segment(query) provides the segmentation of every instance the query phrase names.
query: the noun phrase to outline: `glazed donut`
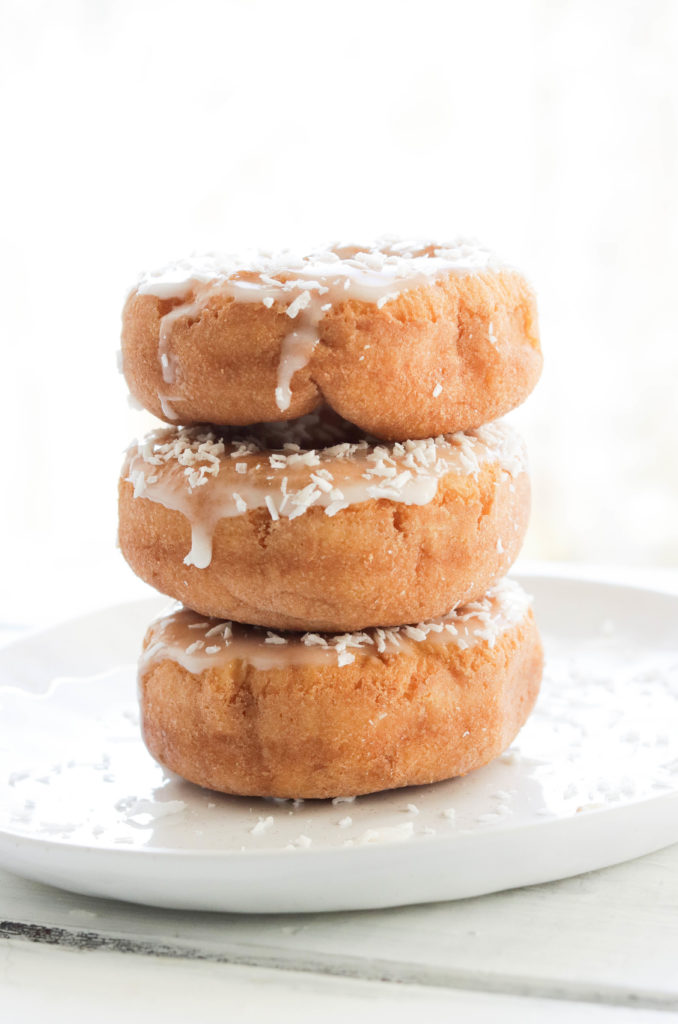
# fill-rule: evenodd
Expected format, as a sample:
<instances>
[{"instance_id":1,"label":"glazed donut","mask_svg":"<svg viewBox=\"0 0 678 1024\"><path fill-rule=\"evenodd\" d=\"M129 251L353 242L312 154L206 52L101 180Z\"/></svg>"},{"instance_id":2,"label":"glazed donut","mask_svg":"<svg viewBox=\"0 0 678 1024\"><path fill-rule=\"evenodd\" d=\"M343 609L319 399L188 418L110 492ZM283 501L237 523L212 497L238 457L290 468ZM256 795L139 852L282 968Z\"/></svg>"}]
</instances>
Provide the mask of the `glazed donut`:
<instances>
[{"instance_id":1,"label":"glazed donut","mask_svg":"<svg viewBox=\"0 0 678 1024\"><path fill-rule=\"evenodd\" d=\"M370 439L350 440L349 427L326 415L312 414L292 424L265 424L246 436L203 428L164 428L128 450L119 486L119 545L130 566L144 581L202 614L280 629L338 631L398 625L442 614L452 606L479 597L509 569L520 549L529 513L529 483L522 440L504 423L490 424L471 432L385 445Z\"/></svg>"},{"instance_id":2,"label":"glazed donut","mask_svg":"<svg viewBox=\"0 0 678 1024\"><path fill-rule=\"evenodd\" d=\"M340 246L305 257L259 253L248 257L213 257L181 262L143 277L128 297L123 313L122 368L132 395L153 414L171 423L233 425L298 418L324 402L347 420L381 439L423 438L473 428L500 417L523 401L534 387L542 368L534 294L523 277L477 246L459 242L445 246L384 240L370 246Z\"/></svg>"},{"instance_id":3,"label":"glazed donut","mask_svg":"<svg viewBox=\"0 0 678 1024\"><path fill-rule=\"evenodd\" d=\"M142 730L146 746L156 760L189 781L224 793L277 797L326 798L429 783L464 774L491 761L511 744L535 704L542 674L542 649L526 593L513 581L504 580L480 601L439 619L414 626L332 636L278 634L251 627L204 619L188 609L158 620L148 629L139 671Z\"/></svg>"}]
</instances>

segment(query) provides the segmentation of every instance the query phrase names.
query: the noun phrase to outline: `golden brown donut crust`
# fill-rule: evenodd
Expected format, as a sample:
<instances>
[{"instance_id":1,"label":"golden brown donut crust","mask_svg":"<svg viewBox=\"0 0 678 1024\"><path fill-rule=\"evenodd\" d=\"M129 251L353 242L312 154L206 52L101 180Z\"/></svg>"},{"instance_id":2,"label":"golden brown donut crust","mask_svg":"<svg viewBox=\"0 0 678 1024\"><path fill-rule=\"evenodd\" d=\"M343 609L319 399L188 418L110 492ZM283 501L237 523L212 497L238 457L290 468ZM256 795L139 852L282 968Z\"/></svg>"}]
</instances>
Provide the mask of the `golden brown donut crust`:
<instances>
[{"instance_id":1,"label":"golden brown donut crust","mask_svg":"<svg viewBox=\"0 0 678 1024\"><path fill-rule=\"evenodd\" d=\"M123 310L122 343L123 371L132 395L149 411L168 422L238 425L297 418L325 402L344 418L380 438L394 440L422 438L476 427L503 415L526 399L538 380L542 365L534 293L523 277L512 269L452 275L401 293L383 306L351 299L333 306L319 323L319 340L306 365L293 375L291 405L282 413L274 401L282 342L291 329L286 307L276 302L270 309L259 303L237 301L215 291L200 310L173 320L167 337L177 377L172 384L164 382L159 357L160 319L183 301L132 291ZM175 419L166 417L159 396L168 397Z\"/></svg>"},{"instance_id":2,"label":"golden brown donut crust","mask_svg":"<svg viewBox=\"0 0 678 1024\"><path fill-rule=\"evenodd\" d=\"M242 515L220 520L214 529L212 560L204 570L183 564L192 544L189 521L179 512L142 497L135 498L132 484L121 477L119 488L119 546L132 569L143 581L205 615L280 629L346 631L416 622L446 613L454 605L478 598L507 572L519 553L529 518L530 484L526 471L511 478L497 463L483 463L477 476L448 473L439 481L436 496L427 505L408 505L387 499L362 501L329 518L322 508L311 508L297 518L272 521L267 509L254 509Z\"/></svg>"},{"instance_id":3,"label":"golden brown donut crust","mask_svg":"<svg viewBox=\"0 0 678 1024\"><path fill-rule=\"evenodd\" d=\"M186 779L204 787L232 794L289 798L327 798L430 783L466 773L489 762L509 746L527 718L537 698L543 666L542 647L531 611L519 623L502 633L492 649L484 642L462 650L452 643L441 646L425 643L405 654L359 654L350 666L296 664L262 671L239 659L193 674L173 660L158 660L140 671L140 702L144 742L154 758Z\"/></svg>"}]
</instances>

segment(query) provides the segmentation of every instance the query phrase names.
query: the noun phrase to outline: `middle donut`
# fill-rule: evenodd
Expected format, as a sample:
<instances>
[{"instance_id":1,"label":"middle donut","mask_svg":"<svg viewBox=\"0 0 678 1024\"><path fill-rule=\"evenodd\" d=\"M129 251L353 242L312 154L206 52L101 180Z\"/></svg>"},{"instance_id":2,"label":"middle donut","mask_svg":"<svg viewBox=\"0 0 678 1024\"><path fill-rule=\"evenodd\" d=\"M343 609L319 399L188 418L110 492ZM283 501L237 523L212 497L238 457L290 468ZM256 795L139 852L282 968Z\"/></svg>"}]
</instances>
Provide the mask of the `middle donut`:
<instances>
[{"instance_id":1,"label":"middle donut","mask_svg":"<svg viewBox=\"0 0 678 1024\"><path fill-rule=\"evenodd\" d=\"M203 615L289 630L353 631L375 626L397 626L443 615L458 604L478 599L509 570L521 547L529 515L530 487L522 439L500 420L467 432L389 444L358 434L355 428L325 410L294 421L235 430L202 427L161 429L129 448L122 471L119 492L119 544L131 568L145 581Z\"/></svg>"}]
</instances>

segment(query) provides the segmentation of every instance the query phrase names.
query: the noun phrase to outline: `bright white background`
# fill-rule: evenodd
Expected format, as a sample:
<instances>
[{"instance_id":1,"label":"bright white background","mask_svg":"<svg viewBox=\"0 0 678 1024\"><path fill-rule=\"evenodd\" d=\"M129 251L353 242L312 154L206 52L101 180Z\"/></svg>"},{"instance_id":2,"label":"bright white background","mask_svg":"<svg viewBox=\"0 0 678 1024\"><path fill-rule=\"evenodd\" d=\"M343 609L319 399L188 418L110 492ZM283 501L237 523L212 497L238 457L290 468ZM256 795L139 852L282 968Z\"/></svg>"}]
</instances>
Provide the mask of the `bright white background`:
<instances>
[{"instance_id":1,"label":"bright white background","mask_svg":"<svg viewBox=\"0 0 678 1024\"><path fill-rule=\"evenodd\" d=\"M129 410L115 364L122 299L139 270L195 250L257 245L316 245L337 237L365 239L385 232L448 238L475 235L526 272L538 290L546 368L538 390L516 417L529 441L534 477L534 514L525 553L528 557L663 566L678 565L678 427L675 415L678 356L675 319L678 264L678 4L669 0L438 0L246 0L29 2L4 0L0 52L3 158L0 162L3 416L1 534L4 548L0 619L24 623L131 594L138 587L115 550L115 488L122 450L151 420Z\"/></svg>"}]
</instances>

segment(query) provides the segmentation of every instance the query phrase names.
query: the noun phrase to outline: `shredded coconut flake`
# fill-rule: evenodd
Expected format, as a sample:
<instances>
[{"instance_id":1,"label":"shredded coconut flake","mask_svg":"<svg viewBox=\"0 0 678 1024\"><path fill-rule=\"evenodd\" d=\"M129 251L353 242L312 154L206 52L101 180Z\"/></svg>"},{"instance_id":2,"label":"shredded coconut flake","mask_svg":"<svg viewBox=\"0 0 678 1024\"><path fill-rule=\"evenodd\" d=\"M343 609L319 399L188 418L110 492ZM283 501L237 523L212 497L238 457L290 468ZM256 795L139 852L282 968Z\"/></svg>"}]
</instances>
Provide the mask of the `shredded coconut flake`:
<instances>
[{"instance_id":1,"label":"shredded coconut flake","mask_svg":"<svg viewBox=\"0 0 678 1024\"><path fill-rule=\"evenodd\" d=\"M260 816L257 822L249 831L251 835L259 835L263 834L273 827L274 823L274 819L271 815L264 818Z\"/></svg>"},{"instance_id":2,"label":"shredded coconut flake","mask_svg":"<svg viewBox=\"0 0 678 1024\"><path fill-rule=\"evenodd\" d=\"M288 316L293 319L304 309L308 307L311 301L311 293L307 290L301 293L289 306L286 311Z\"/></svg>"},{"instance_id":3,"label":"shredded coconut flake","mask_svg":"<svg viewBox=\"0 0 678 1024\"><path fill-rule=\"evenodd\" d=\"M414 826L413 822L405 822L398 825L366 830L358 840L358 844L362 845L385 842L390 842L399 841L411 838L414 833Z\"/></svg>"},{"instance_id":4,"label":"shredded coconut flake","mask_svg":"<svg viewBox=\"0 0 678 1024\"><path fill-rule=\"evenodd\" d=\"M247 505L246 503L239 493L234 491L232 496L237 510L239 513L244 514L247 510Z\"/></svg>"},{"instance_id":5,"label":"shredded coconut flake","mask_svg":"<svg viewBox=\"0 0 678 1024\"><path fill-rule=\"evenodd\" d=\"M265 501L272 520L277 522L280 518L280 517L274 501L270 495L266 495Z\"/></svg>"}]
</instances>

